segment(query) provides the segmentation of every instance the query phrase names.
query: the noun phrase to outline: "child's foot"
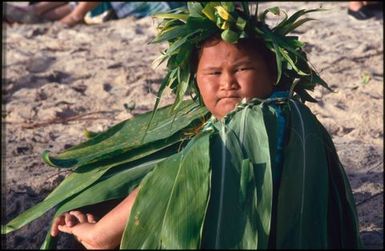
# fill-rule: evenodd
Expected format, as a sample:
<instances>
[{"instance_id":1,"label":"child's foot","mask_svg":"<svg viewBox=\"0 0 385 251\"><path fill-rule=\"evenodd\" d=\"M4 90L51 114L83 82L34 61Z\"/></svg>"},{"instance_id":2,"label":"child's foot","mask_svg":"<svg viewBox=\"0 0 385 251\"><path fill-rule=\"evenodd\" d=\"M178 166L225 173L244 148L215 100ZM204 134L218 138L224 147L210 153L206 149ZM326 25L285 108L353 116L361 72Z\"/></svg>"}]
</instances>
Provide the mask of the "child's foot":
<instances>
[{"instance_id":1,"label":"child's foot","mask_svg":"<svg viewBox=\"0 0 385 251\"><path fill-rule=\"evenodd\" d=\"M85 22L83 17L79 17L72 14L70 14L59 20L59 23L67 27L71 27L77 24Z\"/></svg>"}]
</instances>

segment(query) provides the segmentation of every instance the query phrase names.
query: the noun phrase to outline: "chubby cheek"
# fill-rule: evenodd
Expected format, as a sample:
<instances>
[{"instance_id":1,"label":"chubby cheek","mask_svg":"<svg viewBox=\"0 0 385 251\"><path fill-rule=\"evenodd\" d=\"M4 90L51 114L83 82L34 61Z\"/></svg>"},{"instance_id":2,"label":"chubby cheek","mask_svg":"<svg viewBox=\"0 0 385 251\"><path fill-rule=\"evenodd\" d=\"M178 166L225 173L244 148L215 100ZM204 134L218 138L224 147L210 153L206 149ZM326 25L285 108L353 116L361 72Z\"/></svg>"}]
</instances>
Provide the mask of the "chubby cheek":
<instances>
[{"instance_id":1,"label":"chubby cheek","mask_svg":"<svg viewBox=\"0 0 385 251\"><path fill-rule=\"evenodd\" d=\"M215 106L217 99L217 87L212 81L206 80L208 79L197 78L198 85L199 91L202 97L204 103L207 108L211 111Z\"/></svg>"},{"instance_id":2,"label":"chubby cheek","mask_svg":"<svg viewBox=\"0 0 385 251\"><path fill-rule=\"evenodd\" d=\"M250 78L240 83L241 87L240 90L242 98L244 97L249 98L257 97L260 98L264 98L270 95L273 89L273 84L272 80L269 79L264 77L257 76L257 77Z\"/></svg>"}]
</instances>

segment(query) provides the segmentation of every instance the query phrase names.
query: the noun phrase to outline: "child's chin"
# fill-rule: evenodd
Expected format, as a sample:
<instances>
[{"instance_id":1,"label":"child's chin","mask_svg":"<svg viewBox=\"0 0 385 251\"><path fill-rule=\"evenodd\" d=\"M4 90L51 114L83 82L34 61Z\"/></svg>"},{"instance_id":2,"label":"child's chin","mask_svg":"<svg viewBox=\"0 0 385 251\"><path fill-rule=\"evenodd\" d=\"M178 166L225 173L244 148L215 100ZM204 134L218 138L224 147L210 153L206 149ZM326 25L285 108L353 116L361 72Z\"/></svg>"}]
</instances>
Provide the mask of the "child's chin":
<instances>
[{"instance_id":1,"label":"child's chin","mask_svg":"<svg viewBox=\"0 0 385 251\"><path fill-rule=\"evenodd\" d=\"M240 101L239 99L231 98L227 98L229 99L222 100L217 106L219 109L218 114L222 115L221 116L221 117L225 116L225 115L233 110Z\"/></svg>"}]
</instances>

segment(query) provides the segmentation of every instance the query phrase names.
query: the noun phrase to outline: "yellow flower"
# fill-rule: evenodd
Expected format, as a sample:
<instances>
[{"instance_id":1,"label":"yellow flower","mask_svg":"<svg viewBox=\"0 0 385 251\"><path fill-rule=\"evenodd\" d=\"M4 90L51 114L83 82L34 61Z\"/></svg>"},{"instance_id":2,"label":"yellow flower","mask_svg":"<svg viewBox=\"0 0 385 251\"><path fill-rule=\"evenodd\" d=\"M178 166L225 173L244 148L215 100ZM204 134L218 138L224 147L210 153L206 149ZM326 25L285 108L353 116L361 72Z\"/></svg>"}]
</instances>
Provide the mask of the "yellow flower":
<instances>
[{"instance_id":1,"label":"yellow flower","mask_svg":"<svg viewBox=\"0 0 385 251\"><path fill-rule=\"evenodd\" d=\"M224 7L220 6L216 6L215 9L216 9L218 14L223 20L227 21L231 19L232 18L231 16Z\"/></svg>"}]
</instances>

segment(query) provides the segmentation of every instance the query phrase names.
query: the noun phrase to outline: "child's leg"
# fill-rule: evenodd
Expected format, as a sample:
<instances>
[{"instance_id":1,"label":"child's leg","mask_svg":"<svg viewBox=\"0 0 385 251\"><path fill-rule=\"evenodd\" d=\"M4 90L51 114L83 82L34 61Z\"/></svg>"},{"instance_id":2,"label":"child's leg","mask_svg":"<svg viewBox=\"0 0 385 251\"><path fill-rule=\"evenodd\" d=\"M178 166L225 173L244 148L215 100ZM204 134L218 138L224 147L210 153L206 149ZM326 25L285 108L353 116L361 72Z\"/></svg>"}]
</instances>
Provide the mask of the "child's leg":
<instances>
[{"instance_id":1,"label":"child's leg","mask_svg":"<svg viewBox=\"0 0 385 251\"><path fill-rule=\"evenodd\" d=\"M28 6L27 8L31 10L37 15L42 15L48 11L59 7L59 6L68 4L68 2L38 2L38 3Z\"/></svg>"},{"instance_id":2,"label":"child's leg","mask_svg":"<svg viewBox=\"0 0 385 251\"><path fill-rule=\"evenodd\" d=\"M79 2L78 4L73 11L73 15L79 17L84 17L87 13L88 12L92 10L97 7L100 3L101 2Z\"/></svg>"},{"instance_id":3,"label":"child's leg","mask_svg":"<svg viewBox=\"0 0 385 251\"><path fill-rule=\"evenodd\" d=\"M51 21L56 21L61 19L66 16L72 12L72 9L69 4L65 4L65 5L60 6L51 10L50 10L42 15L45 19L47 19Z\"/></svg>"},{"instance_id":4,"label":"child's leg","mask_svg":"<svg viewBox=\"0 0 385 251\"><path fill-rule=\"evenodd\" d=\"M78 2L78 3L71 13L64 17L60 20L61 23L66 25L71 26L75 25L84 21L84 18L87 13L96 7L101 3L98 2Z\"/></svg>"}]
</instances>

